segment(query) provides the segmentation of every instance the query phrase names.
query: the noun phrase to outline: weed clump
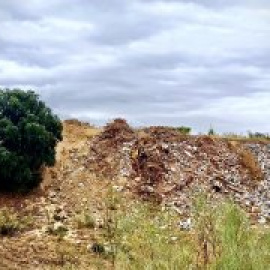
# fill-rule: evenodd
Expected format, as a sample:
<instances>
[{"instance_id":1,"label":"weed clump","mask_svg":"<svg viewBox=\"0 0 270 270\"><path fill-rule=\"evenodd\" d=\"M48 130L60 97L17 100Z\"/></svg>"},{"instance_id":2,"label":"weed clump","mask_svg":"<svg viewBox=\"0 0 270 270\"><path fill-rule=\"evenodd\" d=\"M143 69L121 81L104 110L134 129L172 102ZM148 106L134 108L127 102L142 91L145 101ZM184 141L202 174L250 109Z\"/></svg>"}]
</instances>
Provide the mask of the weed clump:
<instances>
[{"instance_id":1,"label":"weed clump","mask_svg":"<svg viewBox=\"0 0 270 270\"><path fill-rule=\"evenodd\" d=\"M85 211L83 211L83 212L77 215L76 218L77 225L79 229L84 228L94 228L96 224L94 217L92 215Z\"/></svg>"},{"instance_id":2,"label":"weed clump","mask_svg":"<svg viewBox=\"0 0 270 270\"><path fill-rule=\"evenodd\" d=\"M249 150L245 149L240 149L239 152L240 159L242 163L249 171L252 177L252 179L257 180L262 180L263 178L263 174L261 169L257 161L254 156Z\"/></svg>"},{"instance_id":3,"label":"weed clump","mask_svg":"<svg viewBox=\"0 0 270 270\"><path fill-rule=\"evenodd\" d=\"M4 208L0 209L0 235L3 236L12 236L17 232L21 231L22 230L28 225L29 225L30 221L27 217L25 218L20 218L17 213L12 210L10 210L7 208Z\"/></svg>"}]
</instances>

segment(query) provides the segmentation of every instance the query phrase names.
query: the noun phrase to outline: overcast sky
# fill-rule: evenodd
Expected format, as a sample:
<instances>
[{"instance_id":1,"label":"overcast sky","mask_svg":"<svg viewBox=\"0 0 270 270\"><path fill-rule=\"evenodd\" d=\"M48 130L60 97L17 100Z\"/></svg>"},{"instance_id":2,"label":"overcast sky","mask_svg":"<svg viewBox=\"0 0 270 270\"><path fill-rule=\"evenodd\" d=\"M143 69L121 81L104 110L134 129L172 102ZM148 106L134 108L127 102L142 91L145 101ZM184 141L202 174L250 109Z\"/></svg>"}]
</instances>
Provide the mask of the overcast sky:
<instances>
[{"instance_id":1,"label":"overcast sky","mask_svg":"<svg viewBox=\"0 0 270 270\"><path fill-rule=\"evenodd\" d=\"M51 1L37 0L0 0L0 87L20 87L37 91L53 110L63 118L77 118L97 124L103 124L116 117L124 117L134 125L189 125L196 131L206 132L212 125L218 132L244 132L248 130L270 132L270 0L264 0L159 0L55 0Z\"/></svg>"}]
</instances>

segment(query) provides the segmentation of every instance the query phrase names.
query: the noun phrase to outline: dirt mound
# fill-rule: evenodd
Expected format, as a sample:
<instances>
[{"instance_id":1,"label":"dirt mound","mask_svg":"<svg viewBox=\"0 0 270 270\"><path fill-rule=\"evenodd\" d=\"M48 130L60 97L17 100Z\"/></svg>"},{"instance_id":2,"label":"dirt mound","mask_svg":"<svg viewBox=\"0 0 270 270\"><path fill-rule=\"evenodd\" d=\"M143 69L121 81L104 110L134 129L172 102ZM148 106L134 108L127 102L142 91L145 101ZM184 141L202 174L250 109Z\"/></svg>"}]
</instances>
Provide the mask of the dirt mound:
<instances>
[{"instance_id":1,"label":"dirt mound","mask_svg":"<svg viewBox=\"0 0 270 270\"><path fill-rule=\"evenodd\" d=\"M131 143L136 137L134 130L129 126L125 120L121 119L117 119L112 122L106 125L103 132L94 138L91 142L90 147L90 151L86 166L96 172L100 175L104 177L108 177L113 178L119 175L120 166L121 166L122 153L124 145Z\"/></svg>"},{"instance_id":2,"label":"dirt mound","mask_svg":"<svg viewBox=\"0 0 270 270\"><path fill-rule=\"evenodd\" d=\"M231 191L236 192L236 191L243 192L249 188L252 181L250 178L248 169L243 166L241 160L236 152L232 151L227 141L213 139L209 137L188 137L185 139L173 136L171 141L169 136L166 136L166 140L162 139L144 140L139 140L133 146L132 151L138 154L132 156L131 164L133 170L131 174L137 182L136 187L137 191L145 198L153 196L160 201L164 199L166 200L185 189L201 188L208 191L215 190L215 191L227 193Z\"/></svg>"},{"instance_id":3,"label":"dirt mound","mask_svg":"<svg viewBox=\"0 0 270 270\"><path fill-rule=\"evenodd\" d=\"M249 169L244 165L240 156L231 146L229 142L221 139L217 139L207 136L183 136L173 128L159 127L151 127L139 131L135 131L129 126L125 120L117 119L106 126L103 132L92 141L87 166L89 167L100 176L112 178L123 177L123 176L135 181L129 181L129 188L146 198L154 197L158 201L166 200L186 188L195 188L201 186L206 190L213 190L225 193L232 192L237 192L242 193L251 188L251 184L253 181L250 176Z\"/></svg>"},{"instance_id":4,"label":"dirt mound","mask_svg":"<svg viewBox=\"0 0 270 270\"><path fill-rule=\"evenodd\" d=\"M99 135L97 139L99 143L100 142L105 143L112 147L115 147L131 140L134 138L134 132L132 128L127 124L126 120L122 119L115 119L113 122L106 125L103 132Z\"/></svg>"},{"instance_id":5,"label":"dirt mound","mask_svg":"<svg viewBox=\"0 0 270 270\"><path fill-rule=\"evenodd\" d=\"M178 139L181 135L181 133L174 128L158 126L151 126L151 127L143 129L143 133L144 132L149 135L153 139L159 140L170 141Z\"/></svg>"},{"instance_id":6,"label":"dirt mound","mask_svg":"<svg viewBox=\"0 0 270 270\"><path fill-rule=\"evenodd\" d=\"M182 213L189 213L192 201L198 192L205 192L215 197L217 201L225 197L230 197L256 216L265 215L270 215L270 209L261 206L270 203L269 182L270 160L268 146L238 143L234 144L228 140L209 136L199 136L183 135L173 128L159 127L152 127L139 130L132 129L125 120L118 119L104 127L104 131L89 142L90 148L85 167L97 176L112 180L126 179L125 184L122 188L145 199L175 206Z\"/></svg>"}]
</instances>

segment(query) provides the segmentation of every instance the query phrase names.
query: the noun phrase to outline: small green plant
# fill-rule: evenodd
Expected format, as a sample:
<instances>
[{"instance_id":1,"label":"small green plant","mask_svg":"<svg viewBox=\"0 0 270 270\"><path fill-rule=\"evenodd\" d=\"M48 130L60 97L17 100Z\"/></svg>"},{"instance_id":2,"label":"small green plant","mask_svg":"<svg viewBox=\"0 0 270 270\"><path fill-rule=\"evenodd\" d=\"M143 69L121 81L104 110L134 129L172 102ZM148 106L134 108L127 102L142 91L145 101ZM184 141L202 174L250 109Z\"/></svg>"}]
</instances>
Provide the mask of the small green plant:
<instances>
[{"instance_id":1,"label":"small green plant","mask_svg":"<svg viewBox=\"0 0 270 270\"><path fill-rule=\"evenodd\" d=\"M119 228L119 220L122 202L120 196L115 192L111 186L110 185L107 194L107 198L105 201L105 207L104 232L104 236L103 234L107 247L107 254L111 259L112 265L115 266L117 255L119 251L119 248L121 244Z\"/></svg>"},{"instance_id":2,"label":"small green plant","mask_svg":"<svg viewBox=\"0 0 270 270\"><path fill-rule=\"evenodd\" d=\"M208 130L208 135L211 136L217 135L216 134L216 133L213 128L214 127L210 127L209 132Z\"/></svg>"},{"instance_id":3,"label":"small green plant","mask_svg":"<svg viewBox=\"0 0 270 270\"><path fill-rule=\"evenodd\" d=\"M191 128L186 126L181 126L176 129L182 134L187 135L191 133Z\"/></svg>"},{"instance_id":4,"label":"small green plant","mask_svg":"<svg viewBox=\"0 0 270 270\"><path fill-rule=\"evenodd\" d=\"M217 257L219 252L219 247L220 242L218 236L217 228L217 224L219 217L220 213L217 208L212 206L211 202L206 194L202 193L197 196L194 201L193 206L193 217L195 225L195 235L197 250L197 257L196 262L198 268L200 265L207 266L210 261Z\"/></svg>"},{"instance_id":5,"label":"small green plant","mask_svg":"<svg viewBox=\"0 0 270 270\"><path fill-rule=\"evenodd\" d=\"M127 208L121 217L118 218L117 237L118 235L118 251L116 255L115 269L175 269L188 269L193 260L194 249L192 243L189 239L187 234L180 231L175 224L177 224L175 215L171 212L162 212L158 206L151 204L134 203Z\"/></svg>"},{"instance_id":6,"label":"small green plant","mask_svg":"<svg viewBox=\"0 0 270 270\"><path fill-rule=\"evenodd\" d=\"M99 254L101 254L105 253L105 248L103 244L95 242L91 247L92 252Z\"/></svg>"},{"instance_id":7,"label":"small green plant","mask_svg":"<svg viewBox=\"0 0 270 270\"><path fill-rule=\"evenodd\" d=\"M75 217L76 221L76 222L79 229L86 228L95 228L95 220L93 216L87 211L83 211Z\"/></svg>"},{"instance_id":8,"label":"small green plant","mask_svg":"<svg viewBox=\"0 0 270 270\"><path fill-rule=\"evenodd\" d=\"M48 234L52 235L57 236L60 240L64 238L68 231L68 229L65 225L60 222L56 222L58 223L50 224L47 228L47 230Z\"/></svg>"},{"instance_id":9,"label":"small green plant","mask_svg":"<svg viewBox=\"0 0 270 270\"><path fill-rule=\"evenodd\" d=\"M204 194L197 197L195 205L194 203L195 212L194 216L196 224L194 232L196 236L196 245L198 250L197 254L196 267L199 269L228 270L233 269L241 270L250 269L254 269L258 270L267 269L270 261L270 256L269 252L270 244L269 232L262 233L250 226L248 218L245 212L238 206L232 202L224 202L218 205L213 205L213 201Z\"/></svg>"},{"instance_id":10,"label":"small green plant","mask_svg":"<svg viewBox=\"0 0 270 270\"><path fill-rule=\"evenodd\" d=\"M7 208L2 208L0 211L0 235L5 236L11 236L27 227L31 222L29 218L27 217L20 218L16 212Z\"/></svg>"},{"instance_id":11,"label":"small green plant","mask_svg":"<svg viewBox=\"0 0 270 270\"><path fill-rule=\"evenodd\" d=\"M236 204L228 203L222 208L223 214L220 219L217 230L220 238L221 253L211 265L211 269L219 269L223 270L236 269L242 270L249 269L254 269L259 270L268 269L270 258L269 250L270 244L269 232L261 234L259 231L251 227L246 214ZM265 238L266 241L262 240Z\"/></svg>"}]
</instances>

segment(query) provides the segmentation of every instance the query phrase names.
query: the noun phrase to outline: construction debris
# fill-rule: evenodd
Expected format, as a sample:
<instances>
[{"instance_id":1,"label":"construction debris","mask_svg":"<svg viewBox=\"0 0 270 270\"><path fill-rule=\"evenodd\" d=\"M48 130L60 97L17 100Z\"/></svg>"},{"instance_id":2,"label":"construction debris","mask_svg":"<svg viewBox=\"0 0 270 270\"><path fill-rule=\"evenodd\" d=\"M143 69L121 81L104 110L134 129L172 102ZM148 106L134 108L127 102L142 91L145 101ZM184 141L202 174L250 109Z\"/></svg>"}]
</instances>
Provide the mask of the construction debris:
<instances>
[{"instance_id":1,"label":"construction debris","mask_svg":"<svg viewBox=\"0 0 270 270\"><path fill-rule=\"evenodd\" d=\"M123 157L123 153L127 150L123 147L135 140L135 133L128 125L125 120L120 119L116 119L114 122L107 125L102 133L94 138L91 143L90 148L90 152L89 156L85 165L86 166L96 172L105 177L109 177L113 178L118 177Z\"/></svg>"},{"instance_id":2,"label":"construction debris","mask_svg":"<svg viewBox=\"0 0 270 270\"><path fill-rule=\"evenodd\" d=\"M127 178L127 189L139 195L144 199L153 200L177 207L179 211L185 213L189 210L195 193L203 191L218 197L230 196L248 209L255 205L263 205L259 190L263 190L263 201L268 200L270 193L270 149L269 145L257 144L259 145L249 144L233 147L228 140L206 136L197 136L183 135L173 128L157 127L152 127L136 131L129 126L125 120L118 119L106 126L103 132L95 137L90 143L90 149L86 164L87 168L96 173L100 177L115 179L123 177ZM255 179L254 174L259 177L264 179ZM266 209L261 209L257 211L261 213ZM268 213L270 218L270 209Z\"/></svg>"}]
</instances>

